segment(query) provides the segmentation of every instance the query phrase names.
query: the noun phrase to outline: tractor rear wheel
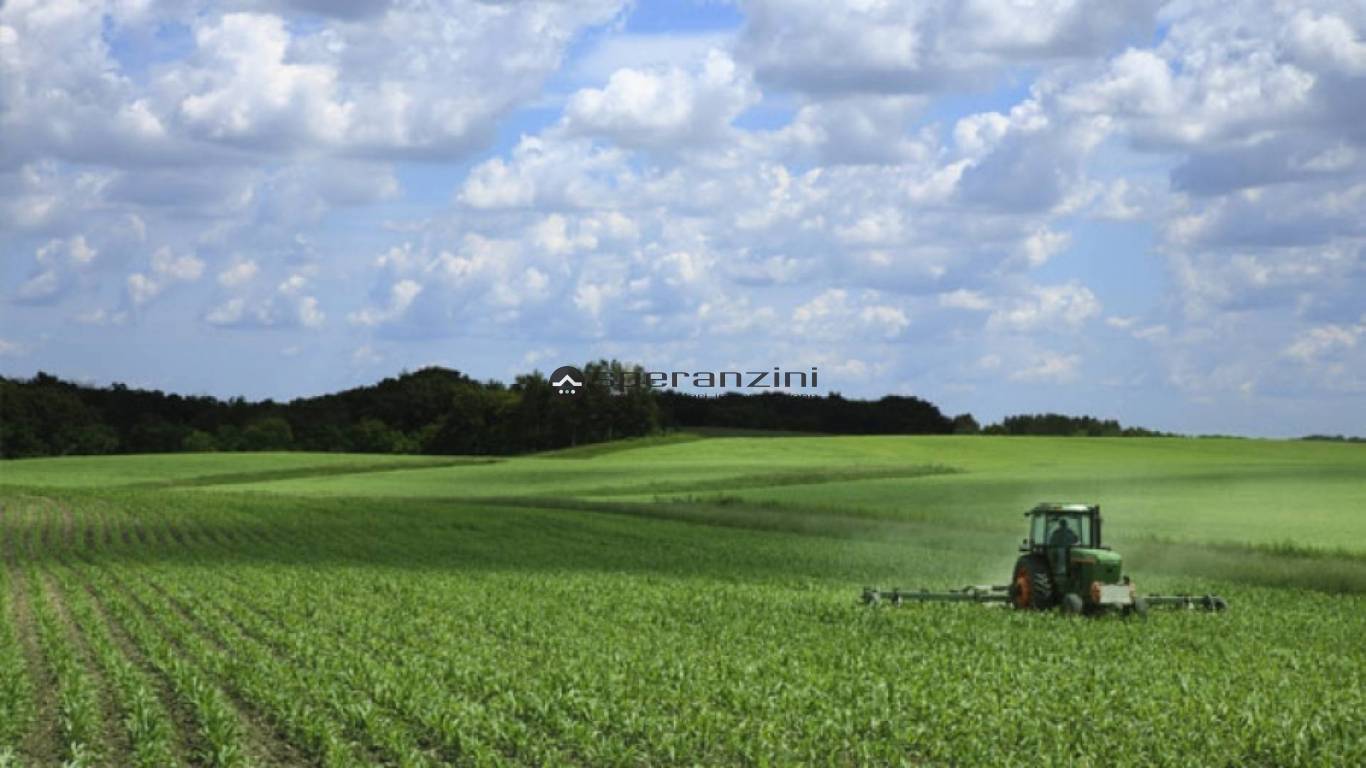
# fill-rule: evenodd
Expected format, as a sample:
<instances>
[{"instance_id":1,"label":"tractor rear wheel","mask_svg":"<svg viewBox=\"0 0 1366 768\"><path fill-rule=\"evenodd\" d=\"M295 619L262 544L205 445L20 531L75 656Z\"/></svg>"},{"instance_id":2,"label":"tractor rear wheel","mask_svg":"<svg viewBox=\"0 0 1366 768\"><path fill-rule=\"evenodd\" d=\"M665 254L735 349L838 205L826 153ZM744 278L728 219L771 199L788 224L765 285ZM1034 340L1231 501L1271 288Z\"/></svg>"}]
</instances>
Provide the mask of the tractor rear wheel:
<instances>
[{"instance_id":1,"label":"tractor rear wheel","mask_svg":"<svg viewBox=\"0 0 1366 768\"><path fill-rule=\"evenodd\" d=\"M1009 592L1010 599L1015 608L1042 610L1053 607L1055 600L1053 581L1045 558L1035 553L1019 557L1015 566Z\"/></svg>"}]
</instances>

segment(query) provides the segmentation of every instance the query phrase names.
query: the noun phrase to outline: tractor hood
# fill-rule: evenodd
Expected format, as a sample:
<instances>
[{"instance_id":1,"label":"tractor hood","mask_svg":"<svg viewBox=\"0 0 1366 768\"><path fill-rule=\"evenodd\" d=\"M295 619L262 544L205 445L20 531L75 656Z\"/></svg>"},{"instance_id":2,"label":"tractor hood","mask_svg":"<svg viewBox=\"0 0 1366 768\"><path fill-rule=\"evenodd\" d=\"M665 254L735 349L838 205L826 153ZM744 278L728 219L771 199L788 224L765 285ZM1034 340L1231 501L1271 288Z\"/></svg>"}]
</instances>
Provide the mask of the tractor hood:
<instances>
[{"instance_id":1,"label":"tractor hood","mask_svg":"<svg viewBox=\"0 0 1366 768\"><path fill-rule=\"evenodd\" d=\"M1079 585L1089 586L1090 582L1099 582L1103 584L1114 584L1120 580L1122 565L1122 557L1117 553L1107 549L1073 548L1070 553L1070 560Z\"/></svg>"}]
</instances>

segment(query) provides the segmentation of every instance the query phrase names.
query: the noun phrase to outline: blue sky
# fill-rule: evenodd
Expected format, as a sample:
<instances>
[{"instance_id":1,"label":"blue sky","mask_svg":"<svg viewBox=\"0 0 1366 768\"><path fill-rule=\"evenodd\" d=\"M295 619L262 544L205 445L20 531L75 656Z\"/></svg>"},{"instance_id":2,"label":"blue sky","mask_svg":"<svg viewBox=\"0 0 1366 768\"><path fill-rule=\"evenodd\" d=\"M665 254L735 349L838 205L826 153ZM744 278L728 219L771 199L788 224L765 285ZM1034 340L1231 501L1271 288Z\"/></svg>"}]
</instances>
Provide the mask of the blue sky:
<instances>
[{"instance_id":1,"label":"blue sky","mask_svg":"<svg viewBox=\"0 0 1366 768\"><path fill-rule=\"evenodd\" d=\"M257 0L224 3L29 1L0 6L0 373L26 377L39 370L84 381L279 399L339 389L433 363L492 379L607 356L663 370L820 366L822 386L850 395L915 394L985 421L1024 411L1084 412L1166 430L1275 436L1366 431L1366 101L1366 11L1358 2L1268 3L888 2L444 2Z\"/></svg>"}]
</instances>

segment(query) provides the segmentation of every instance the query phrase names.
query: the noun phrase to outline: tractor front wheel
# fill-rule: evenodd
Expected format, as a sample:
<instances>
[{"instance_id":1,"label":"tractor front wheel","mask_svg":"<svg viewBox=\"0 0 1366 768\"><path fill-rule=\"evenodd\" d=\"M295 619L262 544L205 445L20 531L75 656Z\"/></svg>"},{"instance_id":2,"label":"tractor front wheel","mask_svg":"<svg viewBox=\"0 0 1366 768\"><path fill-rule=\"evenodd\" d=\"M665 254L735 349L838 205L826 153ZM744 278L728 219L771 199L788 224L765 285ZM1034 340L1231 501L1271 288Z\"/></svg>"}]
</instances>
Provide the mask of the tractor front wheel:
<instances>
[{"instance_id":1,"label":"tractor front wheel","mask_svg":"<svg viewBox=\"0 0 1366 768\"><path fill-rule=\"evenodd\" d=\"M1009 592L1010 599L1015 608L1043 610L1053 607L1055 600L1053 583L1046 559L1042 555L1031 554L1020 557L1015 566Z\"/></svg>"},{"instance_id":2,"label":"tractor front wheel","mask_svg":"<svg viewBox=\"0 0 1366 768\"><path fill-rule=\"evenodd\" d=\"M1081 615L1084 611L1085 606L1083 600L1079 595L1069 592L1063 596L1062 605L1063 611L1068 614L1075 615Z\"/></svg>"}]
</instances>

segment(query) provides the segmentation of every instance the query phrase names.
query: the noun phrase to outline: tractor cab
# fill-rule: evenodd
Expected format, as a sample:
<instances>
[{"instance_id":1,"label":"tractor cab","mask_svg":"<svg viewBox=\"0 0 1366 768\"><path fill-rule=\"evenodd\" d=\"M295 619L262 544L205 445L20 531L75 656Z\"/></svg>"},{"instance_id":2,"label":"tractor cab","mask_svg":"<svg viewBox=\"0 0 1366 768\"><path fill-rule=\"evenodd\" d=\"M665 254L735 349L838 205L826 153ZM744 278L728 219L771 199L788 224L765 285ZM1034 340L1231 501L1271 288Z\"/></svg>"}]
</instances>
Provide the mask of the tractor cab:
<instances>
[{"instance_id":1,"label":"tractor cab","mask_svg":"<svg viewBox=\"0 0 1366 768\"><path fill-rule=\"evenodd\" d=\"M1096 505L1044 503L1037 506L1024 514L1031 519L1029 529L1030 537L1023 542L1021 552L1043 552L1048 549L1066 546L1102 549L1100 508Z\"/></svg>"},{"instance_id":2,"label":"tractor cab","mask_svg":"<svg viewBox=\"0 0 1366 768\"><path fill-rule=\"evenodd\" d=\"M1029 536L1023 542L1011 586L1012 600L1020 607L1048 607L1059 604L1078 611L1106 605L1128 605L1132 600L1132 587L1121 579L1121 557L1102 544L1100 509L1098 505L1041 503L1024 514L1029 520Z\"/></svg>"}]
</instances>

